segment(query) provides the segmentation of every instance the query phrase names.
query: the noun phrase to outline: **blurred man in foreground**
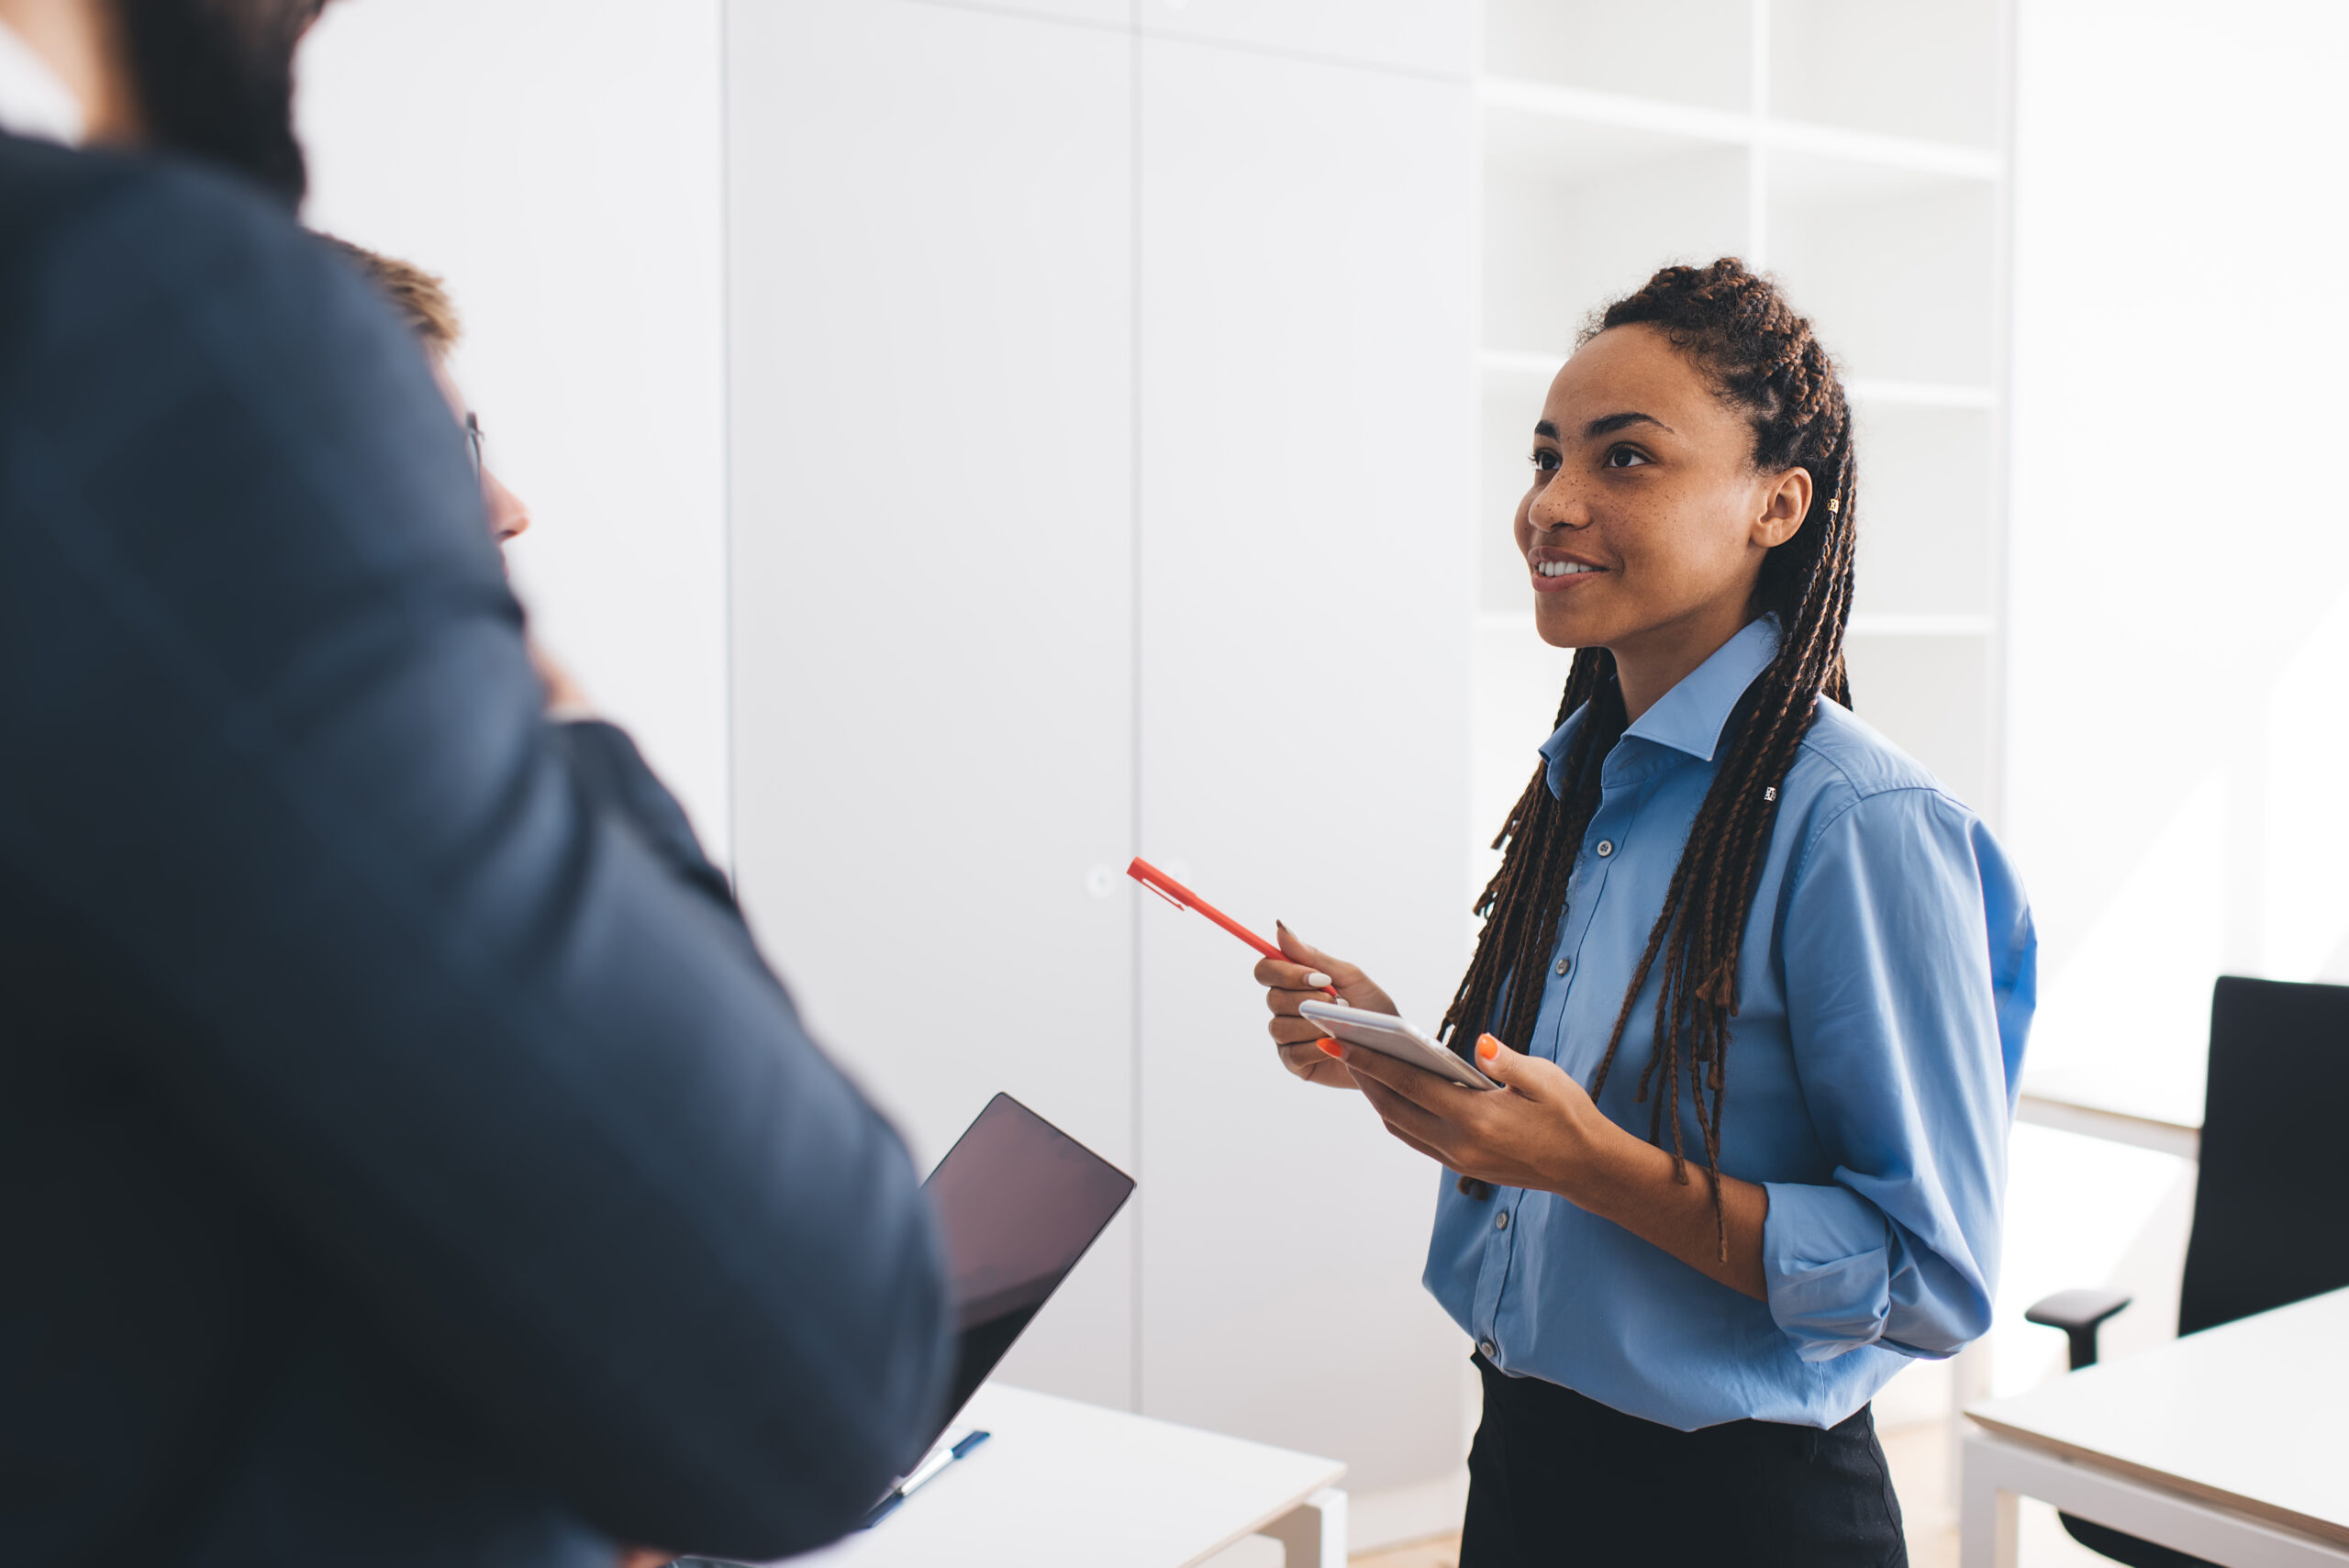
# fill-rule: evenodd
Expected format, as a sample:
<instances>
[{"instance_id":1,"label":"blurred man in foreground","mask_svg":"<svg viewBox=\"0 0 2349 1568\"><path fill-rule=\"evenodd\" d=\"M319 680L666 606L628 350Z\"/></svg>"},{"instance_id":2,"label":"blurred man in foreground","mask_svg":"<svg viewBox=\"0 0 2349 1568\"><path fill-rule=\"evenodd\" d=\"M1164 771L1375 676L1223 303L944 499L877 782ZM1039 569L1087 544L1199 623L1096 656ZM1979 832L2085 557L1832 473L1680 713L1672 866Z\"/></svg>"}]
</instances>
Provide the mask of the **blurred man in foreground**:
<instances>
[{"instance_id":1,"label":"blurred man in foreground","mask_svg":"<svg viewBox=\"0 0 2349 1568\"><path fill-rule=\"evenodd\" d=\"M306 0L0 0L0 1221L13 1288L0 1296L0 1562L610 1567L616 1540L767 1558L821 1542L854 1520L926 1434L948 1362L938 1246L904 1150L811 1043L739 924L589 784L551 726L461 445L423 361L378 298L289 219L302 184L286 99ZM74 138L180 148L252 175L58 147Z\"/></svg>"}]
</instances>

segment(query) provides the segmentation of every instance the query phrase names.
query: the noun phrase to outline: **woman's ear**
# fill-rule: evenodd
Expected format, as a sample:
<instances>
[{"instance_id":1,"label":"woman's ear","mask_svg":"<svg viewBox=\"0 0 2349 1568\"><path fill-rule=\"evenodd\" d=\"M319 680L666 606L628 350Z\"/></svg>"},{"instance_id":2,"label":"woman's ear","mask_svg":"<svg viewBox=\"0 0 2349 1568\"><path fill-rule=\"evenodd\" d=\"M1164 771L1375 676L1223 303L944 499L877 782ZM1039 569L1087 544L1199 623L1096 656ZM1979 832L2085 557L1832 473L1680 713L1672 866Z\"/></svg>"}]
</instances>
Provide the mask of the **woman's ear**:
<instances>
[{"instance_id":1,"label":"woman's ear","mask_svg":"<svg viewBox=\"0 0 2349 1568\"><path fill-rule=\"evenodd\" d=\"M1798 467L1785 471L1763 491L1763 506L1755 517L1750 539L1755 545L1767 549L1784 543L1800 530L1812 501L1812 480L1808 469Z\"/></svg>"}]
</instances>

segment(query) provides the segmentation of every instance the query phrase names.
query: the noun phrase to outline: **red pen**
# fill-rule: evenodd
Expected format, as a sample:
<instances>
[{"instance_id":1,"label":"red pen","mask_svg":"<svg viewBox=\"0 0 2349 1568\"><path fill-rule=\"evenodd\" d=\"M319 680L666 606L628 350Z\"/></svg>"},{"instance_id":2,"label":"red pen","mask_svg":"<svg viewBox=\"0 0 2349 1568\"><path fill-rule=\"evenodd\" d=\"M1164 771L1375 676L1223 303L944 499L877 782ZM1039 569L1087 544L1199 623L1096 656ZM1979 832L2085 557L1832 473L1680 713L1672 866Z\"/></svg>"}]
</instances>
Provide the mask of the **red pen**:
<instances>
[{"instance_id":1,"label":"red pen","mask_svg":"<svg viewBox=\"0 0 2349 1568\"><path fill-rule=\"evenodd\" d=\"M1286 962L1296 962L1273 944L1251 931L1145 861L1138 857L1130 862L1127 874L1178 908L1196 911L1268 958ZM1321 987L1325 995L1337 998L1334 987Z\"/></svg>"}]
</instances>

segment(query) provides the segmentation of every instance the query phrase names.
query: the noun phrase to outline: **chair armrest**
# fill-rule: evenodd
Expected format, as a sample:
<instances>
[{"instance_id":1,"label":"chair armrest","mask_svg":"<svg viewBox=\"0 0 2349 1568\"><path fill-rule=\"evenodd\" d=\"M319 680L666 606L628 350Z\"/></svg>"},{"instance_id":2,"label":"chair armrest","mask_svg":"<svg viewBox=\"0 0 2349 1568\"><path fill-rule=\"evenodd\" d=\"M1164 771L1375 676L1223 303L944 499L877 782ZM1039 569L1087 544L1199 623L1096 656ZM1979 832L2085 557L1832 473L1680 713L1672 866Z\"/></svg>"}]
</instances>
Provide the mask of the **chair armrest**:
<instances>
[{"instance_id":1,"label":"chair armrest","mask_svg":"<svg viewBox=\"0 0 2349 1568\"><path fill-rule=\"evenodd\" d=\"M2061 1329L2069 1336L2069 1369L2076 1370L2094 1364L2098 1358L2098 1330L2102 1322L2132 1304L2132 1296L2110 1289L2076 1289L2053 1294L2032 1306L2023 1315L2028 1322Z\"/></svg>"}]
</instances>

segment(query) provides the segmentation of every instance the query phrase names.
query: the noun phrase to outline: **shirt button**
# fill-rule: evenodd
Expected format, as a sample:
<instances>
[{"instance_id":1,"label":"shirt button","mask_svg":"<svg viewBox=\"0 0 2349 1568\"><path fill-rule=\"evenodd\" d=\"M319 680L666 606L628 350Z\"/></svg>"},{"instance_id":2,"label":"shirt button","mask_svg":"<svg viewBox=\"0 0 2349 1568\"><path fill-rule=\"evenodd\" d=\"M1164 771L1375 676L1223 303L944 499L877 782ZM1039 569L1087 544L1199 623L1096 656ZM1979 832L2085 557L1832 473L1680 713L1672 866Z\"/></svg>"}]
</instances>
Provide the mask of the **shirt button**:
<instances>
[{"instance_id":1,"label":"shirt button","mask_svg":"<svg viewBox=\"0 0 2349 1568\"><path fill-rule=\"evenodd\" d=\"M1571 967L1571 958L1562 958L1557 961L1554 969L1555 975L1563 976L1567 974Z\"/></svg>"},{"instance_id":2,"label":"shirt button","mask_svg":"<svg viewBox=\"0 0 2349 1568\"><path fill-rule=\"evenodd\" d=\"M1610 857L1614 851L1614 846L1611 840L1602 839L1596 847L1596 853L1601 858Z\"/></svg>"},{"instance_id":3,"label":"shirt button","mask_svg":"<svg viewBox=\"0 0 2349 1568\"><path fill-rule=\"evenodd\" d=\"M1496 1215L1496 1230L1507 1230L1509 1221L1509 1216L1508 1211L1502 1210Z\"/></svg>"},{"instance_id":4,"label":"shirt button","mask_svg":"<svg viewBox=\"0 0 2349 1568\"><path fill-rule=\"evenodd\" d=\"M1495 1342L1488 1338L1478 1341L1478 1351L1489 1362L1497 1359L1497 1348Z\"/></svg>"}]
</instances>

